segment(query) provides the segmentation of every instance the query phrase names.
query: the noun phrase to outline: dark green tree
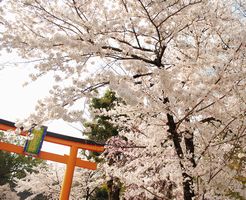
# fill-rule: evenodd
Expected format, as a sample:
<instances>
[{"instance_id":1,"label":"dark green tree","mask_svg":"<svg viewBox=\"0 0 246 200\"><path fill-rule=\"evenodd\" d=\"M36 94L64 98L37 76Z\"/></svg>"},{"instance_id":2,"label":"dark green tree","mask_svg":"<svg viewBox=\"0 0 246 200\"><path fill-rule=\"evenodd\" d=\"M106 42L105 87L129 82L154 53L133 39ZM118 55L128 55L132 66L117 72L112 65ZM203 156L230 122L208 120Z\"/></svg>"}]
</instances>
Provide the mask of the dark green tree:
<instances>
[{"instance_id":1,"label":"dark green tree","mask_svg":"<svg viewBox=\"0 0 246 200\"><path fill-rule=\"evenodd\" d=\"M3 184L9 183L13 188L14 184L14 180L15 178L20 179L25 177L26 176L26 172L32 172L34 171L33 167L37 166L43 162L42 160L38 159L34 159L34 158L7 152L3 151L0 151L0 185L5 185ZM0 132L0 141L4 133Z\"/></svg>"},{"instance_id":2,"label":"dark green tree","mask_svg":"<svg viewBox=\"0 0 246 200\"><path fill-rule=\"evenodd\" d=\"M88 199L91 200L108 200L109 198L108 192L108 188L104 186L96 188L94 192Z\"/></svg>"},{"instance_id":3,"label":"dark green tree","mask_svg":"<svg viewBox=\"0 0 246 200\"><path fill-rule=\"evenodd\" d=\"M110 118L110 117L102 115L96 115L93 120L92 122L88 122L84 124L85 127L90 128L90 131L87 131L83 133L90 139L100 143L105 143L110 137L118 135L118 127L109 122ZM108 90L107 90L102 98L93 98L90 106L92 110L93 109L105 109L108 111L114 108L117 103L121 101L121 99L116 97L116 93L114 91Z\"/></svg>"},{"instance_id":4,"label":"dark green tree","mask_svg":"<svg viewBox=\"0 0 246 200\"><path fill-rule=\"evenodd\" d=\"M33 159L33 158L6 152L2 151L0 151L0 185L4 185L4 184L8 183L12 186L14 182L14 178L16 178L20 179L25 177L26 173L27 172L31 172L33 171L33 167L39 165L42 161L37 159Z\"/></svg>"},{"instance_id":5,"label":"dark green tree","mask_svg":"<svg viewBox=\"0 0 246 200\"><path fill-rule=\"evenodd\" d=\"M103 144L110 138L119 134L120 127L116 126L110 122L111 117L103 115L96 115L92 121L83 125L91 130L83 133L90 139ZM98 187L93 194L88 198L91 200L115 200L119 199L121 189L122 185L118 179L116 181L113 179L106 182L102 187ZM98 98L98 97L92 99L90 106L91 110L96 109L105 109L108 111L112 109L119 103L124 103L122 99L116 96L115 91L107 90L103 96ZM102 162L103 160L98 157L101 154L93 152L87 153L89 152L83 152L84 156L85 154L88 159L93 159L97 162Z\"/></svg>"}]
</instances>

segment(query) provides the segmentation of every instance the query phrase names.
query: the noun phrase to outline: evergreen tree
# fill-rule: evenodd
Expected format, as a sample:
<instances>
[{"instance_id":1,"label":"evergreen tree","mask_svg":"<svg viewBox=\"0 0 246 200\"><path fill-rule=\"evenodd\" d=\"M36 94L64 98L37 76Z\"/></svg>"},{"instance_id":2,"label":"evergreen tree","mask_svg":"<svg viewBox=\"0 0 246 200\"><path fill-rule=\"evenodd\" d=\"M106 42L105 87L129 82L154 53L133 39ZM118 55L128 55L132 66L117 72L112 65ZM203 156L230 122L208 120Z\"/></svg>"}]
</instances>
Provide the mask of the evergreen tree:
<instances>
[{"instance_id":1,"label":"evergreen tree","mask_svg":"<svg viewBox=\"0 0 246 200\"><path fill-rule=\"evenodd\" d=\"M110 137L117 136L119 131L119 127L116 126L110 122L110 117L103 115L95 115L94 119L90 122L85 123L85 127L89 128L90 130L83 133L90 139L101 143L105 143ZM116 180L112 179L108 181L101 187L96 189L94 193L95 194L90 197L90 200L105 200L110 199L108 200L115 199L113 200L119 199L120 191L122 187L120 182L117 178L117 182ZM108 111L112 109L114 109L115 105L120 102L123 102L121 98L116 97L116 93L114 91L108 90L107 90L103 96L98 98L98 97L92 99L90 107L91 107L91 110L96 109L105 109ZM93 158L96 162L100 162L103 160L98 157L101 153L91 152L87 155L85 151L84 154L89 159Z\"/></svg>"},{"instance_id":2,"label":"evergreen tree","mask_svg":"<svg viewBox=\"0 0 246 200\"><path fill-rule=\"evenodd\" d=\"M34 158L16 154L3 151L0 151L0 185L4 185L4 184L8 183L13 187L15 182L14 180L15 178L20 179L26 176L26 172L30 172L34 171L33 167L37 166L43 162L43 161L38 159L34 159ZM3 132L0 132L0 140L2 140Z\"/></svg>"},{"instance_id":3,"label":"evergreen tree","mask_svg":"<svg viewBox=\"0 0 246 200\"><path fill-rule=\"evenodd\" d=\"M96 115L92 121L93 122L88 122L84 124L86 128L87 127L90 130L83 133L90 139L96 141L100 143L105 143L110 137L118 135L118 127L109 122L110 118L110 117L102 115ZM92 110L95 109L105 109L108 111L114 108L114 107L121 99L116 97L116 93L114 91L108 90L107 90L102 98L93 98L90 106Z\"/></svg>"}]
</instances>

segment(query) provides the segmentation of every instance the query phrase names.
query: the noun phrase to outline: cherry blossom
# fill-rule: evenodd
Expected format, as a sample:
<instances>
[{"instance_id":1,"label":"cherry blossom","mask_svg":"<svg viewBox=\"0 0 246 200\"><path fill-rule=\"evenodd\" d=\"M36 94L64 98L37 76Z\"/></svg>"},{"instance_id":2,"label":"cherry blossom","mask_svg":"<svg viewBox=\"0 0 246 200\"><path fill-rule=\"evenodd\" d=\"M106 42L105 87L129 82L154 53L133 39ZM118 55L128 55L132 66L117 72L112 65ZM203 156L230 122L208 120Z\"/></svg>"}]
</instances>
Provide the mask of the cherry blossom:
<instances>
[{"instance_id":1,"label":"cherry blossom","mask_svg":"<svg viewBox=\"0 0 246 200\"><path fill-rule=\"evenodd\" d=\"M98 90L108 87L124 99L125 103L108 112L101 110L94 112L111 115L112 123L118 124L122 129L118 138L111 138L108 142L108 147L103 156L107 161L103 167L107 176L121 178L127 190L123 195L125 199L231 199L234 195L245 196L243 181L245 177L245 104L245 82L246 69L245 54L246 46L245 17L241 11L244 4L238 1L190 0L170 0L164 1L138 0L134 1L126 0L101 1L95 0L67 1L27 0L2 2L1 16L0 20L3 31L1 35L1 48L10 51L14 50L28 62L32 62L37 72L30 76L33 81L39 77L52 72L57 83L50 92L50 96L38 102L36 109L27 122L40 124L48 120L61 118L68 121L84 121L86 117L81 101L86 102L96 95Z\"/></svg>"}]
</instances>

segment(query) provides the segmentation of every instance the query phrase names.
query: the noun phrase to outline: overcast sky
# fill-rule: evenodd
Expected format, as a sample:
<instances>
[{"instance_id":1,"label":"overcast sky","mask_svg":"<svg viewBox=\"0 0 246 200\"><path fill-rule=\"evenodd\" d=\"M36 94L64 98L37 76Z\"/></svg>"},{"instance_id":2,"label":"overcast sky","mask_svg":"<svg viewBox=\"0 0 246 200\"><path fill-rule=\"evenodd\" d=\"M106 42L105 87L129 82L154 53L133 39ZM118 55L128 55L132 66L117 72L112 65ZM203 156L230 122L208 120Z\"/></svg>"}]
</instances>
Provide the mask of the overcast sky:
<instances>
[{"instance_id":1,"label":"overcast sky","mask_svg":"<svg viewBox=\"0 0 246 200\"><path fill-rule=\"evenodd\" d=\"M0 67L2 66L5 68L0 70L0 93L1 91L0 100L0 118L14 122L19 119L25 119L29 114L35 110L35 105L38 99L42 98L48 95L50 89L52 85L52 78L48 76L42 78L26 86L23 86L24 83L29 80L29 75L32 69L31 64L23 64L13 65L8 62L17 62L18 60L15 55L0 55ZM48 126L48 131L64 134L76 137L81 137L81 132L74 128L66 122L60 120L46 124L44 124ZM52 151L57 148L57 147L44 144L43 150L47 150Z\"/></svg>"}]
</instances>

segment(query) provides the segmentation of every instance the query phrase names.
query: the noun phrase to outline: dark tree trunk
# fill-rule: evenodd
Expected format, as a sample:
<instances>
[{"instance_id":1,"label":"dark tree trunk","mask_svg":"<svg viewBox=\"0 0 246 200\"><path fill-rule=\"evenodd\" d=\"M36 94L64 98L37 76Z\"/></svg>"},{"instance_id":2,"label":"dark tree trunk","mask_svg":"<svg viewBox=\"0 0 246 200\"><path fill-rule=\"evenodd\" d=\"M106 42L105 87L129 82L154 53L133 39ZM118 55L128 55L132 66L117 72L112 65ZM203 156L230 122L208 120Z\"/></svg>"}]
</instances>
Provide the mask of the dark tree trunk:
<instances>
[{"instance_id":1,"label":"dark tree trunk","mask_svg":"<svg viewBox=\"0 0 246 200\"><path fill-rule=\"evenodd\" d=\"M107 184L109 190L108 193L108 199L111 200L120 200L120 189L121 189L119 185L117 184L119 183L114 183L113 179L112 179L108 181Z\"/></svg>"},{"instance_id":2,"label":"dark tree trunk","mask_svg":"<svg viewBox=\"0 0 246 200\"><path fill-rule=\"evenodd\" d=\"M175 124L173 116L168 113L167 114L167 120L168 120L167 124L169 128L168 131L171 135L172 141L173 141L175 150L179 158L180 162L180 167L182 171L183 182L183 186L184 200L193 200L191 199L195 196L193 187L193 182L192 177L187 174L185 168L183 164L184 154L180 143L182 138L181 139L181 135L177 132L176 122ZM189 137L191 138L186 138L185 145L186 143L186 150L192 152L190 153L194 153L193 137ZM194 162L193 164L194 159L192 158L191 163L192 161L193 165L194 167Z\"/></svg>"},{"instance_id":3,"label":"dark tree trunk","mask_svg":"<svg viewBox=\"0 0 246 200\"><path fill-rule=\"evenodd\" d=\"M87 188L86 191L86 200L89 200L90 194L89 188Z\"/></svg>"},{"instance_id":4,"label":"dark tree trunk","mask_svg":"<svg viewBox=\"0 0 246 200\"><path fill-rule=\"evenodd\" d=\"M194 146L193 137L193 133L191 133L187 130L185 133L186 135L184 137L185 144L187 153L190 153L191 154L191 158L189 159L192 164L193 167L196 167L196 163L194 157Z\"/></svg>"}]
</instances>

